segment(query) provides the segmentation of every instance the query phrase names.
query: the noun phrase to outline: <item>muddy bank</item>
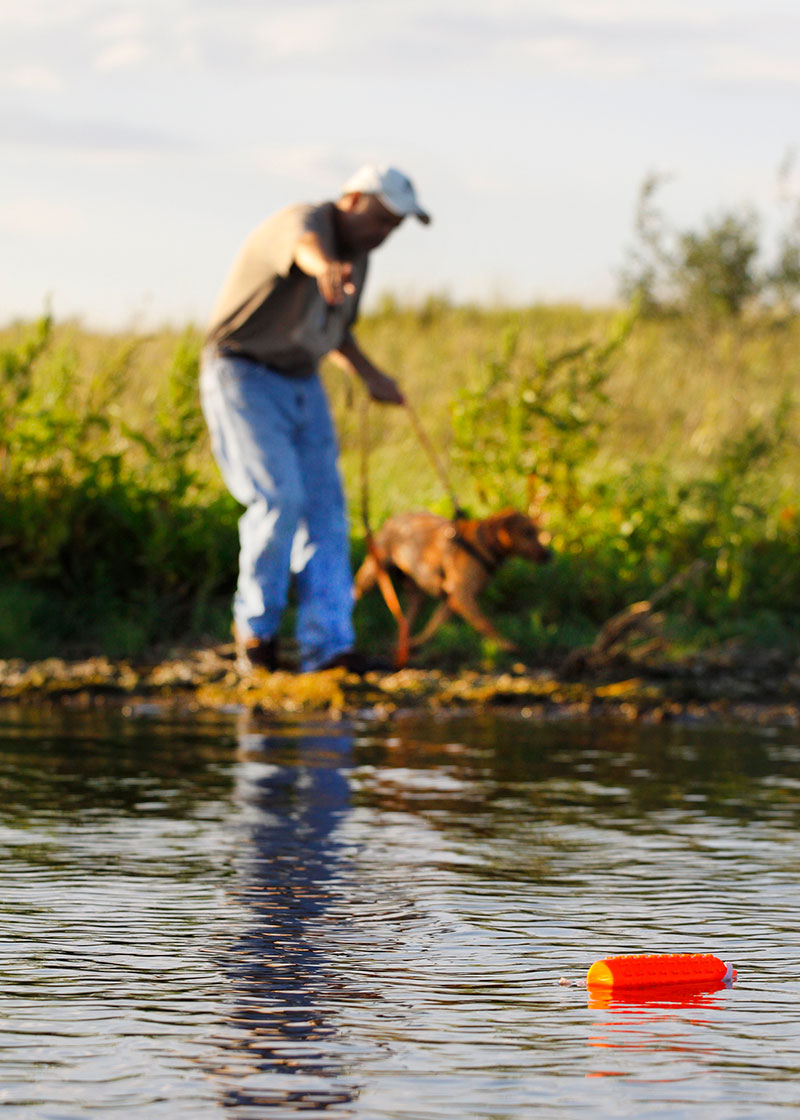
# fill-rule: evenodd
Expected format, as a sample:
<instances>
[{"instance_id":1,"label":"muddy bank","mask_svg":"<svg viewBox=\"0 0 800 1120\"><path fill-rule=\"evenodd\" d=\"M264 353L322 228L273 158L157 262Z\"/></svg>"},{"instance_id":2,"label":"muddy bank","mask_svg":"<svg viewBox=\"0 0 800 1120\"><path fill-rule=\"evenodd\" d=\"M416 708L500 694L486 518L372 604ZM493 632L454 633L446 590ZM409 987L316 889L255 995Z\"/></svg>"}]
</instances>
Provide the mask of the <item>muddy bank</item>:
<instances>
[{"instance_id":1,"label":"muddy bank","mask_svg":"<svg viewBox=\"0 0 800 1120\"><path fill-rule=\"evenodd\" d=\"M532 669L519 664L506 671L463 670L455 673L431 668L414 668L362 678L337 670L314 674L257 671L241 676L235 668L232 646L179 651L146 665L99 657L70 661L54 658L38 662L0 661L0 701L81 706L116 704L134 712L143 704L161 704L189 710L247 710L280 716L319 712L335 717L350 712L370 710L379 716L410 707L431 710L512 707L532 718L609 718L655 722L675 720L763 723L800 726L800 661L781 652L726 649L667 665L621 657L577 672L574 664Z\"/></svg>"}]
</instances>

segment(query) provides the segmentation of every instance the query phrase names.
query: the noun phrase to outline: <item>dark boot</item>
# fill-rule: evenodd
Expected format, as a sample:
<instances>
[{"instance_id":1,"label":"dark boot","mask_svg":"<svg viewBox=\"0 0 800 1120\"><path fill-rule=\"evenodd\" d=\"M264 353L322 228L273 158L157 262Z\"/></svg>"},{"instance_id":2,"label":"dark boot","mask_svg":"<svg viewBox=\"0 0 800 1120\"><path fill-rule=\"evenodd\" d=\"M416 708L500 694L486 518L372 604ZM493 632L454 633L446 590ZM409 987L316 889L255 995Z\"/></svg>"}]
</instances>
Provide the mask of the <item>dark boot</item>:
<instances>
[{"instance_id":1,"label":"dark boot","mask_svg":"<svg viewBox=\"0 0 800 1120\"><path fill-rule=\"evenodd\" d=\"M244 636L234 624L233 632L236 648L236 668L240 674L245 674L257 668L273 671L278 667L278 651L276 637L266 640L250 635Z\"/></svg>"}]
</instances>

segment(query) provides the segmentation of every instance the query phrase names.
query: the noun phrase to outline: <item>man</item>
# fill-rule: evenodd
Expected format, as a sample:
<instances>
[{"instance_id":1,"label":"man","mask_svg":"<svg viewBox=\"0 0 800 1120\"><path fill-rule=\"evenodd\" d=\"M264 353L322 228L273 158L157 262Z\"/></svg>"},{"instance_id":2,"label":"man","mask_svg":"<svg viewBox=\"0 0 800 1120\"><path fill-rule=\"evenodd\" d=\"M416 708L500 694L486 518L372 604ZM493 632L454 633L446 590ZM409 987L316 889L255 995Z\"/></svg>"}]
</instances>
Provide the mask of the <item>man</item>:
<instances>
[{"instance_id":1,"label":"man","mask_svg":"<svg viewBox=\"0 0 800 1120\"><path fill-rule=\"evenodd\" d=\"M431 218L420 206L410 179L392 167L363 166L344 186L339 201L290 206L265 221L244 241L212 314L201 367L201 399L216 460L230 492L246 509L239 522L240 544L239 575L233 610L239 668L276 666L276 633L286 605L291 571L295 573L297 593L297 639L303 672L343 665L360 672L367 666L354 648L348 519L337 462L338 448L317 366L326 354L339 366L360 378L373 400L402 405L404 398L397 383L368 360L351 333L366 276L368 254L411 214L427 225Z\"/></svg>"}]
</instances>

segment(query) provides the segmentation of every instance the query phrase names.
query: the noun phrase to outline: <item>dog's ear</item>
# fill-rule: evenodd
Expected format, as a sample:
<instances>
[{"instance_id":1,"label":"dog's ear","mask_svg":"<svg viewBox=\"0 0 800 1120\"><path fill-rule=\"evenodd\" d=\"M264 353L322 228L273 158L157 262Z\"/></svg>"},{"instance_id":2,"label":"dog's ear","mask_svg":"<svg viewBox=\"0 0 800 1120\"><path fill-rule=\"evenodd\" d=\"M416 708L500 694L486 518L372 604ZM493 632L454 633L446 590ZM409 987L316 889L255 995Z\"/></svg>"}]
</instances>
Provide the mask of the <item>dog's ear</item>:
<instances>
[{"instance_id":1,"label":"dog's ear","mask_svg":"<svg viewBox=\"0 0 800 1120\"><path fill-rule=\"evenodd\" d=\"M496 538L498 545L505 550L509 550L513 549L514 543L512 536L505 524L501 524L497 529Z\"/></svg>"},{"instance_id":2,"label":"dog's ear","mask_svg":"<svg viewBox=\"0 0 800 1120\"><path fill-rule=\"evenodd\" d=\"M502 525L505 530L512 535L526 534L536 529L534 521L528 515L517 510L508 510L502 516Z\"/></svg>"}]
</instances>

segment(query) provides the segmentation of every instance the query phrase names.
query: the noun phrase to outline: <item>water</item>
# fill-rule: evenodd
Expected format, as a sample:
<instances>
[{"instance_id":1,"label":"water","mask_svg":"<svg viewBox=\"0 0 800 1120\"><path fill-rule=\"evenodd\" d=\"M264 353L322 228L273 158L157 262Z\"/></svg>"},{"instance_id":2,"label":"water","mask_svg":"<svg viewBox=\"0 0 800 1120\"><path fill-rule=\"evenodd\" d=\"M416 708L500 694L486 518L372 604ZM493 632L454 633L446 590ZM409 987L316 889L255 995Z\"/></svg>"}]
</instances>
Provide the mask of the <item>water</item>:
<instances>
[{"instance_id":1,"label":"water","mask_svg":"<svg viewBox=\"0 0 800 1120\"><path fill-rule=\"evenodd\" d=\"M5 1120L309 1117L410 1120L542 1117L781 1117L800 1109L799 914L800 735L796 730L539 724L516 715L262 726L233 715L173 720L157 713L36 715L0 708L0 976L0 1098ZM734 988L646 999L593 999L582 982L590 962L607 954L641 951L712 951L740 969Z\"/></svg>"}]
</instances>

